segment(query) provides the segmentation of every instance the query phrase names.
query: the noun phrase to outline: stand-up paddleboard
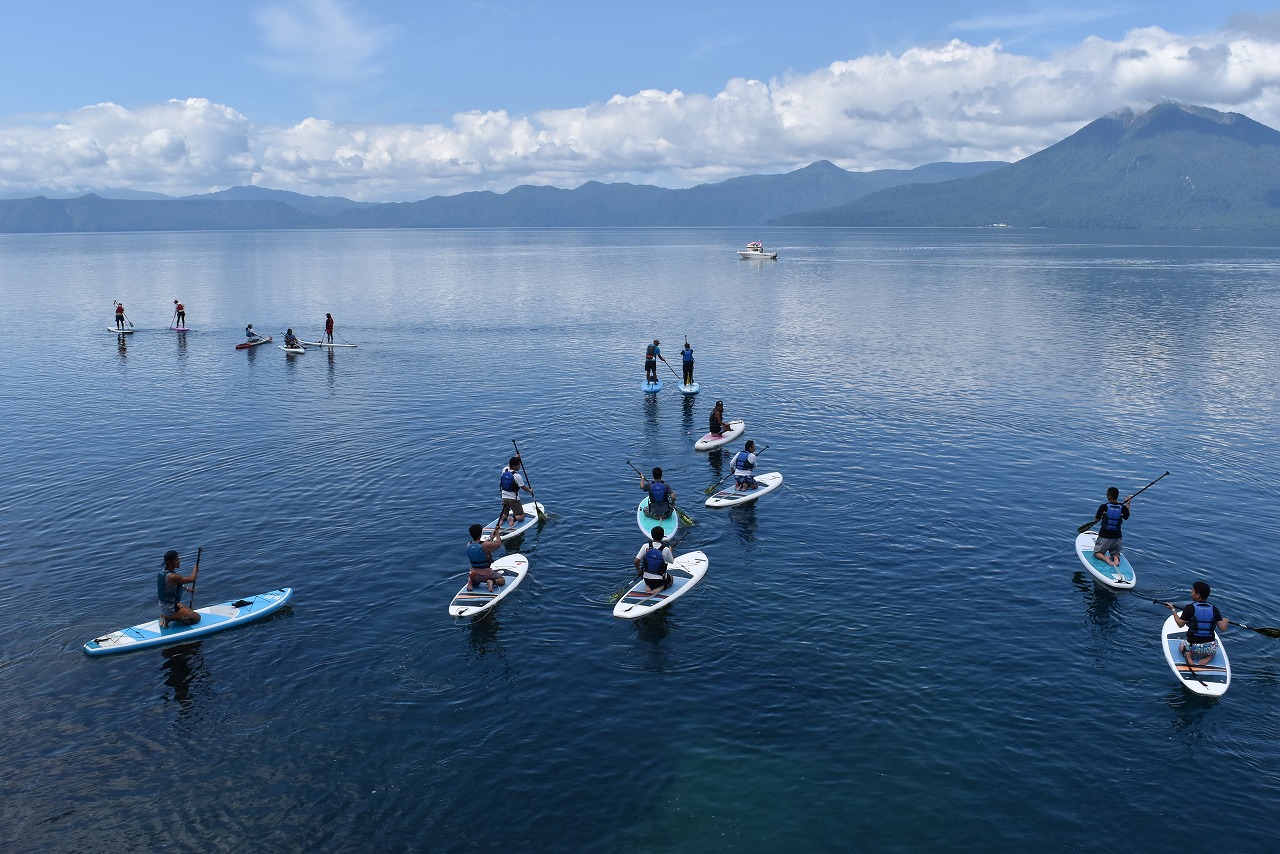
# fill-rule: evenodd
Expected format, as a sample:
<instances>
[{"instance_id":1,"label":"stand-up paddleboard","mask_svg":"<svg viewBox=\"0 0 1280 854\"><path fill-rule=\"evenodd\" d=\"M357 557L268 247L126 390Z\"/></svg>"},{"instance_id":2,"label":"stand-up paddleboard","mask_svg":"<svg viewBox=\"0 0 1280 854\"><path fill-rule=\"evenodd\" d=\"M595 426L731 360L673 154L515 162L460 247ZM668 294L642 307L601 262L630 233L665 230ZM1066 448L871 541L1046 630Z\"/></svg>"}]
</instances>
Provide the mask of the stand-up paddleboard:
<instances>
[{"instance_id":1,"label":"stand-up paddleboard","mask_svg":"<svg viewBox=\"0 0 1280 854\"><path fill-rule=\"evenodd\" d=\"M242 599L196 609L202 619L193 626L175 623L161 630L158 619L95 638L84 645L84 651L90 655L106 655L184 642L209 634L236 627L266 616L282 608L292 596L292 588L284 588Z\"/></svg>"},{"instance_id":2,"label":"stand-up paddleboard","mask_svg":"<svg viewBox=\"0 0 1280 854\"><path fill-rule=\"evenodd\" d=\"M636 619L653 613L669 605L701 581L708 569L708 559L702 551L695 551L677 557L667 568L673 579L672 587L650 595L643 579L639 579L615 604L613 616L624 619Z\"/></svg>"},{"instance_id":3,"label":"stand-up paddleboard","mask_svg":"<svg viewBox=\"0 0 1280 854\"><path fill-rule=\"evenodd\" d=\"M297 347L290 347L282 345L279 345L279 349L289 354L303 354L306 352L304 347L299 346Z\"/></svg>"},{"instance_id":4,"label":"stand-up paddleboard","mask_svg":"<svg viewBox=\"0 0 1280 854\"><path fill-rule=\"evenodd\" d=\"M1118 589L1132 589L1136 583L1136 574L1128 559L1121 553L1119 567L1114 567L1094 557L1093 553L1098 534L1092 531L1087 531L1078 535L1075 541L1075 551L1080 560L1096 580L1110 587Z\"/></svg>"},{"instance_id":5,"label":"stand-up paddleboard","mask_svg":"<svg viewBox=\"0 0 1280 854\"><path fill-rule=\"evenodd\" d=\"M185 332L194 331L189 327L183 326L181 327L171 325L169 328L171 331L180 332Z\"/></svg>"},{"instance_id":6,"label":"stand-up paddleboard","mask_svg":"<svg viewBox=\"0 0 1280 854\"><path fill-rule=\"evenodd\" d=\"M354 348L358 346L357 344L343 343L311 342L303 341L305 342L300 342L305 346L326 347L335 348Z\"/></svg>"},{"instance_id":7,"label":"stand-up paddleboard","mask_svg":"<svg viewBox=\"0 0 1280 854\"><path fill-rule=\"evenodd\" d=\"M514 537L521 535L535 526L539 520L539 510L545 516L545 507L538 502L527 502L522 505L524 512L524 519L513 527L504 527L500 534L500 540L505 541ZM499 519L494 520L484 527L481 537L482 540L490 538Z\"/></svg>"},{"instance_id":8,"label":"stand-up paddleboard","mask_svg":"<svg viewBox=\"0 0 1280 854\"><path fill-rule=\"evenodd\" d=\"M107 327L107 330L119 334L133 334L135 330L132 328L127 328Z\"/></svg>"},{"instance_id":9,"label":"stand-up paddleboard","mask_svg":"<svg viewBox=\"0 0 1280 854\"><path fill-rule=\"evenodd\" d=\"M454 617L477 616L490 610L500 601L511 593L526 577L529 567L527 559L522 554L506 555L492 563L491 568L506 578L505 584L490 592L485 584L478 585L474 590L468 591L466 583L455 596L448 607L449 614Z\"/></svg>"},{"instance_id":10,"label":"stand-up paddleboard","mask_svg":"<svg viewBox=\"0 0 1280 854\"><path fill-rule=\"evenodd\" d=\"M694 447L696 451L709 451L727 444L741 436L745 429L745 420L733 420L724 425L727 431L719 436L709 432L695 442Z\"/></svg>"},{"instance_id":11,"label":"stand-up paddleboard","mask_svg":"<svg viewBox=\"0 0 1280 854\"><path fill-rule=\"evenodd\" d=\"M660 525L664 531L664 539L669 542L674 536L679 526L679 518L678 511L674 510L668 517L657 519L646 514L645 510L651 501L647 495L639 504L637 510L637 523L643 535L647 537L651 536L652 528Z\"/></svg>"},{"instance_id":12,"label":"stand-up paddleboard","mask_svg":"<svg viewBox=\"0 0 1280 854\"><path fill-rule=\"evenodd\" d=\"M782 484L784 478L780 472L770 472L754 476L758 487L748 490L739 490L734 486L730 486L715 493L705 501L705 506L712 508L723 508L749 503L774 490Z\"/></svg>"},{"instance_id":13,"label":"stand-up paddleboard","mask_svg":"<svg viewBox=\"0 0 1280 854\"><path fill-rule=\"evenodd\" d=\"M1186 627L1180 628L1171 613L1162 626L1162 643L1166 661L1182 685L1194 693L1206 696L1221 696L1229 688L1231 673L1230 665L1222 639L1218 638L1217 652L1207 665L1188 665L1179 648L1187 633Z\"/></svg>"},{"instance_id":14,"label":"stand-up paddleboard","mask_svg":"<svg viewBox=\"0 0 1280 854\"><path fill-rule=\"evenodd\" d=\"M236 345L235 344L235 349L241 350L248 349L265 344L273 342L273 336L269 336L265 338L258 338L251 340L247 340Z\"/></svg>"},{"instance_id":15,"label":"stand-up paddleboard","mask_svg":"<svg viewBox=\"0 0 1280 854\"><path fill-rule=\"evenodd\" d=\"M646 381L646 382L642 384L642 391L645 393L658 393L663 387L663 381L660 379L652 383Z\"/></svg>"},{"instance_id":16,"label":"stand-up paddleboard","mask_svg":"<svg viewBox=\"0 0 1280 854\"><path fill-rule=\"evenodd\" d=\"M700 387L698 382L687 384L681 384L679 387L680 392L685 395L695 395L699 393Z\"/></svg>"}]
</instances>

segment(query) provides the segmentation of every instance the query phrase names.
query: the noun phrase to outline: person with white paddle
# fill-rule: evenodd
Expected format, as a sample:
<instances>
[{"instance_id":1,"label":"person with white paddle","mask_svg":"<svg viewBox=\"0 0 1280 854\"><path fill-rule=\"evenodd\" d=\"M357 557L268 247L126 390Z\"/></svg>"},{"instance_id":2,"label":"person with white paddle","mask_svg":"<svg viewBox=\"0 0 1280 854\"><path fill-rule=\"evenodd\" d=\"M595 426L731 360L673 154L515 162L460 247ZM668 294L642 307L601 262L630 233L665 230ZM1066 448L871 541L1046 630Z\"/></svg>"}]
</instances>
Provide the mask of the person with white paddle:
<instances>
[{"instance_id":1,"label":"person with white paddle","mask_svg":"<svg viewBox=\"0 0 1280 854\"><path fill-rule=\"evenodd\" d=\"M733 462L733 472L735 479L735 488L741 491L754 490L758 485L753 474L757 459L755 452L756 447L753 440L749 440L745 443L744 450L735 455Z\"/></svg>"},{"instance_id":2,"label":"person with white paddle","mask_svg":"<svg viewBox=\"0 0 1280 854\"><path fill-rule=\"evenodd\" d=\"M163 567L157 575L157 591L160 611L159 624L161 629L167 628L169 624L174 622L192 625L200 621L201 615L182 603L181 598L187 584L195 584L199 569L199 560L189 576L184 576L178 571L180 567L180 556L178 551L171 549L163 555Z\"/></svg>"},{"instance_id":3,"label":"person with white paddle","mask_svg":"<svg viewBox=\"0 0 1280 854\"><path fill-rule=\"evenodd\" d=\"M645 515L656 520L668 519L675 511L676 503L676 493L662 480L663 474L661 467L652 468L653 482L647 481L643 473L640 473L640 488L649 494L649 502L644 511Z\"/></svg>"},{"instance_id":4,"label":"person with white paddle","mask_svg":"<svg viewBox=\"0 0 1280 854\"><path fill-rule=\"evenodd\" d=\"M1130 504L1134 495L1127 496L1123 503L1118 501L1119 493L1117 487L1109 487L1106 494L1107 501L1099 506L1095 515L1095 521L1102 521L1094 549L1094 557L1113 567L1119 567L1122 548L1121 524L1131 515Z\"/></svg>"},{"instance_id":5,"label":"person with white paddle","mask_svg":"<svg viewBox=\"0 0 1280 854\"><path fill-rule=\"evenodd\" d=\"M527 484L521 471L522 465L520 457L516 455L509 458L509 462L500 475L500 486L502 506L495 529L495 536L510 512L511 519L508 527L515 527L525 520L525 510L518 494L522 489L533 496L533 491Z\"/></svg>"},{"instance_id":6,"label":"person with white paddle","mask_svg":"<svg viewBox=\"0 0 1280 854\"><path fill-rule=\"evenodd\" d=\"M1209 664L1219 650L1215 631L1225 631L1230 622L1221 615L1217 607L1207 602L1211 589L1207 582L1199 580L1193 583L1191 591L1192 602L1179 613L1175 605L1165 602L1179 628L1187 628L1186 638L1180 644L1180 650L1189 666L1203 666ZM1198 657L1199 661L1192 661L1193 657Z\"/></svg>"},{"instance_id":7,"label":"person with white paddle","mask_svg":"<svg viewBox=\"0 0 1280 854\"><path fill-rule=\"evenodd\" d=\"M481 584L486 584L489 592L494 592L495 586L500 587L506 583L502 574L492 569L493 554L503 546L496 526L490 538L482 542L483 524L472 524L469 529L471 540L467 547L467 553L470 564L467 589L471 591Z\"/></svg>"},{"instance_id":8,"label":"person with white paddle","mask_svg":"<svg viewBox=\"0 0 1280 854\"><path fill-rule=\"evenodd\" d=\"M676 560L672 548L663 544L665 532L661 526L654 526L651 532L652 539L643 545L634 559L637 576L643 578L648 595L655 594L671 587L675 579L667 570L668 566Z\"/></svg>"}]
</instances>

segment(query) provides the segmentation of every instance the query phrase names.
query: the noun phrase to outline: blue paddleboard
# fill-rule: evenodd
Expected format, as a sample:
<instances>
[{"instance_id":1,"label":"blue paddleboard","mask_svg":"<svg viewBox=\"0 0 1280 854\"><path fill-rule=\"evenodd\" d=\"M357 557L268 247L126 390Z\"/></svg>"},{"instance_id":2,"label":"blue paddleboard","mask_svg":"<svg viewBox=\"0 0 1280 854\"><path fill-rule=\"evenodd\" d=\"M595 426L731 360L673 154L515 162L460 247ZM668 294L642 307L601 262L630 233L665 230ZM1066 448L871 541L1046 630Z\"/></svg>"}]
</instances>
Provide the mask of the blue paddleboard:
<instances>
[{"instance_id":1,"label":"blue paddleboard","mask_svg":"<svg viewBox=\"0 0 1280 854\"><path fill-rule=\"evenodd\" d=\"M663 387L663 381L660 379L654 383L646 382L642 384L642 391L645 393L655 393L660 391Z\"/></svg>"},{"instance_id":2,"label":"blue paddleboard","mask_svg":"<svg viewBox=\"0 0 1280 854\"><path fill-rule=\"evenodd\" d=\"M161 630L158 619L95 638L84 645L84 651L90 655L103 655L186 642L198 637L232 628L262 618L282 608L292 596L292 588L283 588L243 599L195 609L201 616L201 621L193 625L175 624Z\"/></svg>"},{"instance_id":3,"label":"blue paddleboard","mask_svg":"<svg viewBox=\"0 0 1280 854\"><path fill-rule=\"evenodd\" d=\"M674 510L668 518L656 519L647 515L644 510L649 506L650 499L647 495L639 504L637 511L637 523L644 536L649 537L654 526L661 526L664 530L664 538L668 543L672 540L679 526L678 512Z\"/></svg>"}]
</instances>

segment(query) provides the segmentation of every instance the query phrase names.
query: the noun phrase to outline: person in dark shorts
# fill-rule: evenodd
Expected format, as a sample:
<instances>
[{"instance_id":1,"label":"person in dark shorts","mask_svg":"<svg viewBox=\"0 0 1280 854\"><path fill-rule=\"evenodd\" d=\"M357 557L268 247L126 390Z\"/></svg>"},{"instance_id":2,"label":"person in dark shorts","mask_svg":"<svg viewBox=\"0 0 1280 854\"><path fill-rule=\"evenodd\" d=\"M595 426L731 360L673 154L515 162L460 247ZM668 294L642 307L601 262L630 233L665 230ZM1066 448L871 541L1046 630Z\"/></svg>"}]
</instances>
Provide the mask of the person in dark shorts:
<instances>
[{"instance_id":1,"label":"person in dark shorts","mask_svg":"<svg viewBox=\"0 0 1280 854\"><path fill-rule=\"evenodd\" d=\"M468 528L471 539L467 547L467 554L470 564L467 588L469 592L484 583L492 593L495 587L502 587L505 583L505 578L491 567L493 560L493 553L502 548L499 530L496 526L489 540L481 540L484 528L482 524L473 524Z\"/></svg>"},{"instance_id":2,"label":"person in dark shorts","mask_svg":"<svg viewBox=\"0 0 1280 854\"><path fill-rule=\"evenodd\" d=\"M1130 517L1130 505L1133 495L1126 497L1123 503L1118 501L1119 493L1117 487L1109 487L1106 494L1107 501L1098 507L1094 520L1102 522L1094 548L1094 557L1103 561L1114 568L1119 566L1122 547L1121 524Z\"/></svg>"},{"instance_id":3,"label":"person in dark shorts","mask_svg":"<svg viewBox=\"0 0 1280 854\"><path fill-rule=\"evenodd\" d=\"M177 550L168 550L163 557L163 566L157 577L157 584L160 615L159 624L162 629L175 622L191 625L200 622L201 615L182 603L181 598L187 584L195 584L199 567L195 567L190 576L185 576L180 573L180 556Z\"/></svg>"},{"instance_id":4,"label":"person in dark shorts","mask_svg":"<svg viewBox=\"0 0 1280 854\"><path fill-rule=\"evenodd\" d=\"M182 328L186 326L185 313L185 306L176 299L174 300L175 310L175 321L174 326L178 328Z\"/></svg>"},{"instance_id":5,"label":"person in dark shorts","mask_svg":"<svg viewBox=\"0 0 1280 854\"><path fill-rule=\"evenodd\" d=\"M1181 642L1180 650L1189 666L1208 664L1217 653L1218 647L1215 631L1225 631L1230 623L1216 607L1207 602L1211 589L1207 582L1197 581L1192 584L1191 594L1192 602L1179 613L1173 604L1166 603L1173 614L1177 625L1188 629L1186 639ZM1199 661L1192 661L1193 657L1198 657Z\"/></svg>"},{"instance_id":6,"label":"person in dark shorts","mask_svg":"<svg viewBox=\"0 0 1280 854\"><path fill-rule=\"evenodd\" d=\"M650 595L672 587L674 579L666 569L675 559L672 549L663 543L665 532L661 526L655 526L651 531L652 539L643 545L634 560L637 576L643 578L646 585L646 590Z\"/></svg>"},{"instance_id":7,"label":"person in dark shorts","mask_svg":"<svg viewBox=\"0 0 1280 854\"><path fill-rule=\"evenodd\" d=\"M687 386L693 384L694 380L694 361L693 350L687 339L681 352L683 373L683 384Z\"/></svg>"},{"instance_id":8,"label":"person in dark shorts","mask_svg":"<svg viewBox=\"0 0 1280 854\"><path fill-rule=\"evenodd\" d=\"M641 473L640 488L649 494L649 502L644 511L646 516L656 519L665 519L671 516L675 509L676 494L662 479L663 473L661 467L654 467L652 471L653 481L649 483Z\"/></svg>"},{"instance_id":9,"label":"person in dark shorts","mask_svg":"<svg viewBox=\"0 0 1280 854\"><path fill-rule=\"evenodd\" d=\"M709 417L709 432L717 436L722 436L727 429L726 422L724 415L724 403L718 399Z\"/></svg>"},{"instance_id":10,"label":"person in dark shorts","mask_svg":"<svg viewBox=\"0 0 1280 854\"><path fill-rule=\"evenodd\" d=\"M665 358L661 355L660 348L660 340L654 339L653 343L646 347L645 363L646 382L652 384L657 383L658 379L656 367L656 362L660 359L665 363Z\"/></svg>"}]
</instances>

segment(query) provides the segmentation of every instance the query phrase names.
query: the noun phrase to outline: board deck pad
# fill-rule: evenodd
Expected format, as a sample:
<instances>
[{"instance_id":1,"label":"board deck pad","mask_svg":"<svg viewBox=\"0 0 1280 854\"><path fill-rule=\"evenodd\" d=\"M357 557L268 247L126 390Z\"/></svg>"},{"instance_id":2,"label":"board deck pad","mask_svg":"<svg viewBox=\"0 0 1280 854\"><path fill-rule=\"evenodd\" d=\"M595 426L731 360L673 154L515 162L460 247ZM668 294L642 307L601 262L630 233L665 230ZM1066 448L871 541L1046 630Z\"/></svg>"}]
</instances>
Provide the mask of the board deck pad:
<instances>
[{"instance_id":1,"label":"board deck pad","mask_svg":"<svg viewBox=\"0 0 1280 854\"><path fill-rule=\"evenodd\" d=\"M1132 589L1136 583L1136 573L1126 556L1121 553L1119 567L1113 567L1093 556L1093 551L1098 535L1092 531L1087 531L1076 536L1075 547L1077 555L1082 563L1095 579L1108 586L1118 589Z\"/></svg>"},{"instance_id":2,"label":"board deck pad","mask_svg":"<svg viewBox=\"0 0 1280 854\"><path fill-rule=\"evenodd\" d=\"M1220 696L1226 692L1230 684L1231 670L1224 643L1218 637L1218 647L1214 657L1207 664L1188 666L1180 648L1181 642L1186 639L1187 631L1185 627L1179 628L1172 613L1166 619L1162 628L1163 647L1166 661L1182 685L1194 693L1206 696Z\"/></svg>"},{"instance_id":3,"label":"board deck pad","mask_svg":"<svg viewBox=\"0 0 1280 854\"><path fill-rule=\"evenodd\" d=\"M521 554L505 555L492 563L491 569L500 574L506 579L506 583L492 592L488 590L487 585L479 585L469 592L465 583L449 604L448 610L450 615L455 617L478 616L492 609L500 601L514 591L527 575L529 567L527 559Z\"/></svg>"},{"instance_id":4,"label":"board deck pad","mask_svg":"<svg viewBox=\"0 0 1280 854\"><path fill-rule=\"evenodd\" d=\"M718 491L708 498L704 504L708 507L717 508L737 506L752 502L776 489L784 481L781 472L769 472L754 476L758 485L755 489L743 491L738 490L734 485Z\"/></svg>"},{"instance_id":5,"label":"board deck pad","mask_svg":"<svg viewBox=\"0 0 1280 854\"><path fill-rule=\"evenodd\" d=\"M505 527L500 534L500 540L505 541L523 534L539 523L539 510L545 515L545 506L535 502L527 502L522 505L524 512L524 520L513 527ZM497 517L485 526L481 535L481 540L490 538L498 521Z\"/></svg>"},{"instance_id":6,"label":"board deck pad","mask_svg":"<svg viewBox=\"0 0 1280 854\"><path fill-rule=\"evenodd\" d=\"M282 608L292 596L292 587L272 591L229 602L195 609L201 616L201 621L193 625L177 624L161 629L158 619L110 633L87 642L83 650L90 655L112 654L185 642L262 618Z\"/></svg>"},{"instance_id":7,"label":"board deck pad","mask_svg":"<svg viewBox=\"0 0 1280 854\"><path fill-rule=\"evenodd\" d=\"M694 551L677 557L667 570L673 577L672 587L650 595L643 579L638 579L614 606L613 616L623 619L638 619L666 607L700 582L705 575L708 565L707 557L702 551Z\"/></svg>"}]
</instances>

